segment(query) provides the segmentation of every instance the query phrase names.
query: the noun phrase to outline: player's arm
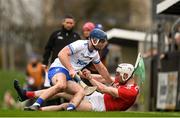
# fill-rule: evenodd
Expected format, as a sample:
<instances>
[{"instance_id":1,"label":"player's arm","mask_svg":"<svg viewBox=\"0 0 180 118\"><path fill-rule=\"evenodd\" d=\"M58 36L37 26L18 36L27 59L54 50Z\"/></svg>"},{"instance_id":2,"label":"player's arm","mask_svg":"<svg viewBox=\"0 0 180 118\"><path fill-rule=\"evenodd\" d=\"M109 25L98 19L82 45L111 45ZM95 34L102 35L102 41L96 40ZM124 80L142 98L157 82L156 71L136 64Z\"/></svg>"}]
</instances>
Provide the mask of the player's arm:
<instances>
[{"instance_id":1,"label":"player's arm","mask_svg":"<svg viewBox=\"0 0 180 118\"><path fill-rule=\"evenodd\" d=\"M103 93L108 93L115 97L119 97L118 93L118 89L110 86L107 86L103 84L100 82L99 82L96 80L92 78L88 80L90 81L92 85L97 86L98 90Z\"/></svg>"},{"instance_id":2,"label":"player's arm","mask_svg":"<svg viewBox=\"0 0 180 118\"><path fill-rule=\"evenodd\" d=\"M105 80L101 75L95 74L91 74L91 72L89 70L85 69L81 71L83 72L81 73L80 73L84 78L88 79L93 86L97 86L99 91L103 92L104 93L108 93L115 97L118 97L118 92L117 88L109 87L103 84L102 83L103 79L105 82ZM115 80L113 79L115 78L111 77L112 80Z\"/></svg>"},{"instance_id":3,"label":"player's arm","mask_svg":"<svg viewBox=\"0 0 180 118\"><path fill-rule=\"evenodd\" d=\"M69 70L70 76L74 76L70 74L72 73L70 72L74 71L75 72L70 62L70 56L72 53L70 48L68 47L70 46L67 46L65 47L59 52L58 57L62 64Z\"/></svg>"},{"instance_id":4,"label":"player's arm","mask_svg":"<svg viewBox=\"0 0 180 118\"><path fill-rule=\"evenodd\" d=\"M91 78L95 79L97 81L102 83L107 84L106 78L105 80L100 74L91 74L91 73L88 69L84 69L79 73L82 78L87 78L85 79ZM112 85L114 82L115 78L113 77L111 77L112 82L113 81L110 85Z\"/></svg>"},{"instance_id":5,"label":"player's arm","mask_svg":"<svg viewBox=\"0 0 180 118\"><path fill-rule=\"evenodd\" d=\"M99 82L106 84L107 84L106 78L105 80L101 75L97 74L91 74L92 78L98 81ZM111 78L113 82L110 84L108 85L111 85L114 81L114 77L111 77Z\"/></svg>"},{"instance_id":6,"label":"player's arm","mask_svg":"<svg viewBox=\"0 0 180 118\"><path fill-rule=\"evenodd\" d=\"M101 75L97 74L91 74L92 78L98 81L99 82L104 83L108 83L106 81Z\"/></svg>"},{"instance_id":7,"label":"player's arm","mask_svg":"<svg viewBox=\"0 0 180 118\"><path fill-rule=\"evenodd\" d=\"M112 83L113 81L111 78L109 73L105 66L103 65L101 61L98 63L93 65L95 66L95 67L98 71L102 77L103 78L106 80L106 83Z\"/></svg>"}]
</instances>

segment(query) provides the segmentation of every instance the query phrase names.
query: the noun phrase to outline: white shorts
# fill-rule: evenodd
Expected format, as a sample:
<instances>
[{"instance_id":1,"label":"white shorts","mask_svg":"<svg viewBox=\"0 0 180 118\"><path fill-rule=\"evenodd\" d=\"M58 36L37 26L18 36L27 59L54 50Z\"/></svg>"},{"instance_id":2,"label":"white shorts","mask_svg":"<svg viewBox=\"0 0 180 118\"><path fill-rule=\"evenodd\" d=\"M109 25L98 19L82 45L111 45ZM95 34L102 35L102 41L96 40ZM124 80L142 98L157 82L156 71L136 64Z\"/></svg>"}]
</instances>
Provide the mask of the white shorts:
<instances>
[{"instance_id":1,"label":"white shorts","mask_svg":"<svg viewBox=\"0 0 180 118\"><path fill-rule=\"evenodd\" d=\"M90 102L92 106L92 110L95 111L105 111L104 99L104 95L96 91L94 93L88 96L85 96L84 99L89 101Z\"/></svg>"}]
</instances>

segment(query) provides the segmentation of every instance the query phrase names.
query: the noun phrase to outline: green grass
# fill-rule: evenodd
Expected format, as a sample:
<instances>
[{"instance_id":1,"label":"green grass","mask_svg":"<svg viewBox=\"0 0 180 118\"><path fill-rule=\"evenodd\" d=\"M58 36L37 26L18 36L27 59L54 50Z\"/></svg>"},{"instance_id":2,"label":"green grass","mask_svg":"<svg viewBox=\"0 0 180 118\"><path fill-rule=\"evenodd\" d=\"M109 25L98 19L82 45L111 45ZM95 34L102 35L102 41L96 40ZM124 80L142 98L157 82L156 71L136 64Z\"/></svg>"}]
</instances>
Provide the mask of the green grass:
<instances>
[{"instance_id":1,"label":"green grass","mask_svg":"<svg viewBox=\"0 0 180 118\"><path fill-rule=\"evenodd\" d=\"M15 99L16 96L17 98L15 91L13 87L13 81L14 79L18 79L20 82L22 86L22 82L23 84L25 80L25 74L23 72L15 71L8 71L0 70L0 107L3 99L4 94L6 91L10 91Z\"/></svg>"},{"instance_id":2,"label":"green grass","mask_svg":"<svg viewBox=\"0 0 180 118\"><path fill-rule=\"evenodd\" d=\"M1 110L0 113L0 117L180 117L180 112L81 112L77 111L71 112L66 111L52 112L33 111L26 111L10 110Z\"/></svg>"}]
</instances>

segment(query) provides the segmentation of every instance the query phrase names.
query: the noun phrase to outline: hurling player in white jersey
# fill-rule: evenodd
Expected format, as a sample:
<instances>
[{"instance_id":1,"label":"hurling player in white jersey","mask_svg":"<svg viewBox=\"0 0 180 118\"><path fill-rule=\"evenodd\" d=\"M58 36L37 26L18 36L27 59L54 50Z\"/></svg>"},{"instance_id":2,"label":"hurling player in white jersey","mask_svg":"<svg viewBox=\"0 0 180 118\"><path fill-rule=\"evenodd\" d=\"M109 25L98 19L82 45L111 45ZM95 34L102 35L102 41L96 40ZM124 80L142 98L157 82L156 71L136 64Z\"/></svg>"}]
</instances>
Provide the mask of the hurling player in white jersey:
<instances>
[{"instance_id":1,"label":"hurling player in white jersey","mask_svg":"<svg viewBox=\"0 0 180 118\"><path fill-rule=\"evenodd\" d=\"M70 101L67 107L67 110L74 110L79 104L82 99L85 95L84 90L80 85L73 81L72 81L77 72L87 65L88 63L93 62L94 65L100 74L106 81L106 82L111 84L112 80L106 68L102 63L100 60L99 56L98 51L99 50L103 49L107 43L107 36L105 32L99 29L95 29L90 33L90 36L89 40L79 40L70 44L62 49L59 53L57 59L52 63L48 72L48 77L52 85L53 86L49 88L44 91L32 106L24 108L26 109L24 110L39 110L44 101L58 93L64 91L74 94L74 96ZM14 85L16 90L22 101L28 99L28 96L23 96L26 95L30 95L31 98L35 94L28 94L27 91L21 90L18 84L18 82L15 82ZM35 91L36 94L39 91ZM40 90L39 93L41 93Z\"/></svg>"}]
</instances>

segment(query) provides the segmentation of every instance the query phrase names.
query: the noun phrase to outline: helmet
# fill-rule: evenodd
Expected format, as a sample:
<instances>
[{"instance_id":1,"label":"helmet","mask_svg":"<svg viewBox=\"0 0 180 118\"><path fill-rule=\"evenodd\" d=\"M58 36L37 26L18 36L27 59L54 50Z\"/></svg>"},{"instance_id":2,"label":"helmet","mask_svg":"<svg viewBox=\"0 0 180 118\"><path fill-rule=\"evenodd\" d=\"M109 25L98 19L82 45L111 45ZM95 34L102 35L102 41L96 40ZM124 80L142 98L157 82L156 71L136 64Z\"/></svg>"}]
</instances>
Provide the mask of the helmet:
<instances>
[{"instance_id":1,"label":"helmet","mask_svg":"<svg viewBox=\"0 0 180 118\"><path fill-rule=\"evenodd\" d=\"M105 42L107 39L107 35L103 30L95 28L96 29L92 29L94 30L90 33L90 38L91 41L94 47L96 45L101 41ZM93 41L91 39L94 39L98 41L96 43Z\"/></svg>"},{"instance_id":2,"label":"helmet","mask_svg":"<svg viewBox=\"0 0 180 118\"><path fill-rule=\"evenodd\" d=\"M103 28L102 24L96 24L95 28L97 28L103 30Z\"/></svg>"},{"instance_id":3,"label":"helmet","mask_svg":"<svg viewBox=\"0 0 180 118\"><path fill-rule=\"evenodd\" d=\"M94 23L90 22L86 22L83 26L83 31L86 30L92 31L95 27Z\"/></svg>"},{"instance_id":4,"label":"helmet","mask_svg":"<svg viewBox=\"0 0 180 118\"><path fill-rule=\"evenodd\" d=\"M121 63L123 64L119 64L116 70L116 72L119 72L122 78L123 82L125 82L130 79L134 71L134 66L131 64L125 63Z\"/></svg>"},{"instance_id":5,"label":"helmet","mask_svg":"<svg viewBox=\"0 0 180 118\"><path fill-rule=\"evenodd\" d=\"M107 40L107 35L103 30L95 28L90 34L90 38L93 38L99 40Z\"/></svg>"}]
</instances>

